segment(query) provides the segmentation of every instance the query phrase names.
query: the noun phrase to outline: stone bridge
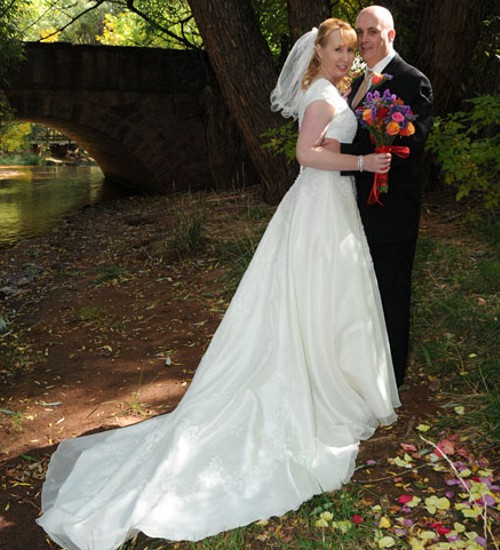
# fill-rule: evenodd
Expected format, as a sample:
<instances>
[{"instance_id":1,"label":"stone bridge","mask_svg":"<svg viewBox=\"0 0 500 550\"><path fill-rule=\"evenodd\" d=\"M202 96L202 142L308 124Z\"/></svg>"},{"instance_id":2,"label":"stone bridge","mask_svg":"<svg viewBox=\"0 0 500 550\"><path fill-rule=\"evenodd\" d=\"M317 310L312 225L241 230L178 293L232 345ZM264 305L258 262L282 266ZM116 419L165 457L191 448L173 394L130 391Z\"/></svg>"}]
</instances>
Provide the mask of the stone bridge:
<instances>
[{"instance_id":1,"label":"stone bridge","mask_svg":"<svg viewBox=\"0 0 500 550\"><path fill-rule=\"evenodd\" d=\"M84 147L110 180L142 191L163 193L189 189L233 187L246 170L241 151L241 141L221 99L206 60L200 52L128 47L27 43L26 58L10 76L8 89L4 90L17 118L59 130Z\"/></svg>"}]
</instances>

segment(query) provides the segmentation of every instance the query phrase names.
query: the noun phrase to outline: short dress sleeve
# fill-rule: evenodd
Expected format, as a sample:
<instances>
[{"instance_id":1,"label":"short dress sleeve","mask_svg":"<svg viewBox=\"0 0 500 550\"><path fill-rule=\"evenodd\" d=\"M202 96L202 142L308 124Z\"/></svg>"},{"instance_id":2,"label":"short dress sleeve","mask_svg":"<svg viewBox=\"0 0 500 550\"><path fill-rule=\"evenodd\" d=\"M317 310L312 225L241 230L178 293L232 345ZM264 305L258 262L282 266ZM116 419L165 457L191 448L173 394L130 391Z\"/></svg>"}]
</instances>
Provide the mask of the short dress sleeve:
<instances>
[{"instance_id":1,"label":"short dress sleeve","mask_svg":"<svg viewBox=\"0 0 500 550\"><path fill-rule=\"evenodd\" d=\"M299 112L299 126L300 128L306 108L314 101L326 101L334 107L335 111L335 115L332 120L327 131L326 136L330 138L334 138L343 143L351 143L355 136L357 128L357 121L354 114L336 87L328 80L322 78L315 81L304 93Z\"/></svg>"}]
</instances>

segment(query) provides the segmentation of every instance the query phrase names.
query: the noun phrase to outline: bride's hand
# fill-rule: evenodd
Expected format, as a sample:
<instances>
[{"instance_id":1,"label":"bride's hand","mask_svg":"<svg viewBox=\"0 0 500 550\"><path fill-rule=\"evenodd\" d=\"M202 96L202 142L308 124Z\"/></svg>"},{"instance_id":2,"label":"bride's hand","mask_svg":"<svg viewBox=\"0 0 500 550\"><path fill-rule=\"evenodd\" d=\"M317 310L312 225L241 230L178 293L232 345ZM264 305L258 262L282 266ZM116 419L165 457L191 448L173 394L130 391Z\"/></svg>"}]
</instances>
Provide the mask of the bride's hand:
<instances>
[{"instance_id":1,"label":"bride's hand","mask_svg":"<svg viewBox=\"0 0 500 550\"><path fill-rule=\"evenodd\" d=\"M372 153L364 157L364 170L367 171L377 173L386 173L389 171L391 162L391 153Z\"/></svg>"}]
</instances>

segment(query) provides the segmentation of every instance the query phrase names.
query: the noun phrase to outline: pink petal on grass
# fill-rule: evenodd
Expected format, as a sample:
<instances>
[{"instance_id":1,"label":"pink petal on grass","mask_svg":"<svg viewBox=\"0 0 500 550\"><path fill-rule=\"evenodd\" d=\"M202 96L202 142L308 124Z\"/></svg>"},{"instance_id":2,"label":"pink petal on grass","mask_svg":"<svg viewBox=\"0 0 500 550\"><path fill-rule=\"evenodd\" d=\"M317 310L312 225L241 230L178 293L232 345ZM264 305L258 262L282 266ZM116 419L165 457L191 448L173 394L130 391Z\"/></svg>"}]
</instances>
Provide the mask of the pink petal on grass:
<instances>
[{"instance_id":1,"label":"pink petal on grass","mask_svg":"<svg viewBox=\"0 0 500 550\"><path fill-rule=\"evenodd\" d=\"M363 522L364 520L365 519L358 514L355 514L352 518L352 522L357 525L358 524Z\"/></svg>"}]
</instances>

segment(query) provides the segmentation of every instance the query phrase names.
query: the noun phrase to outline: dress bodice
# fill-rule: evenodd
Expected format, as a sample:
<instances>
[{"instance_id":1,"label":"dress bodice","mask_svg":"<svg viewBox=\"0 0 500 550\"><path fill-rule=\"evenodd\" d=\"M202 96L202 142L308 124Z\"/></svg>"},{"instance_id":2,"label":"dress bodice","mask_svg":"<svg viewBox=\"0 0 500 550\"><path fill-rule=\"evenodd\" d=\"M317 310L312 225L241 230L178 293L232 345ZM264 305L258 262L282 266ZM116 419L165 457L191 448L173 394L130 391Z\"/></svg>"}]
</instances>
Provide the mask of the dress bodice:
<instances>
[{"instance_id":1,"label":"dress bodice","mask_svg":"<svg viewBox=\"0 0 500 550\"><path fill-rule=\"evenodd\" d=\"M326 101L332 105L335 109L335 115L330 123L329 127L326 134L327 138L334 138L343 143L352 143L357 130L357 121L354 114L336 87L326 79L322 78L315 81L306 91L303 96L299 116L299 124L301 124L307 106L312 102L320 100Z\"/></svg>"}]
</instances>

